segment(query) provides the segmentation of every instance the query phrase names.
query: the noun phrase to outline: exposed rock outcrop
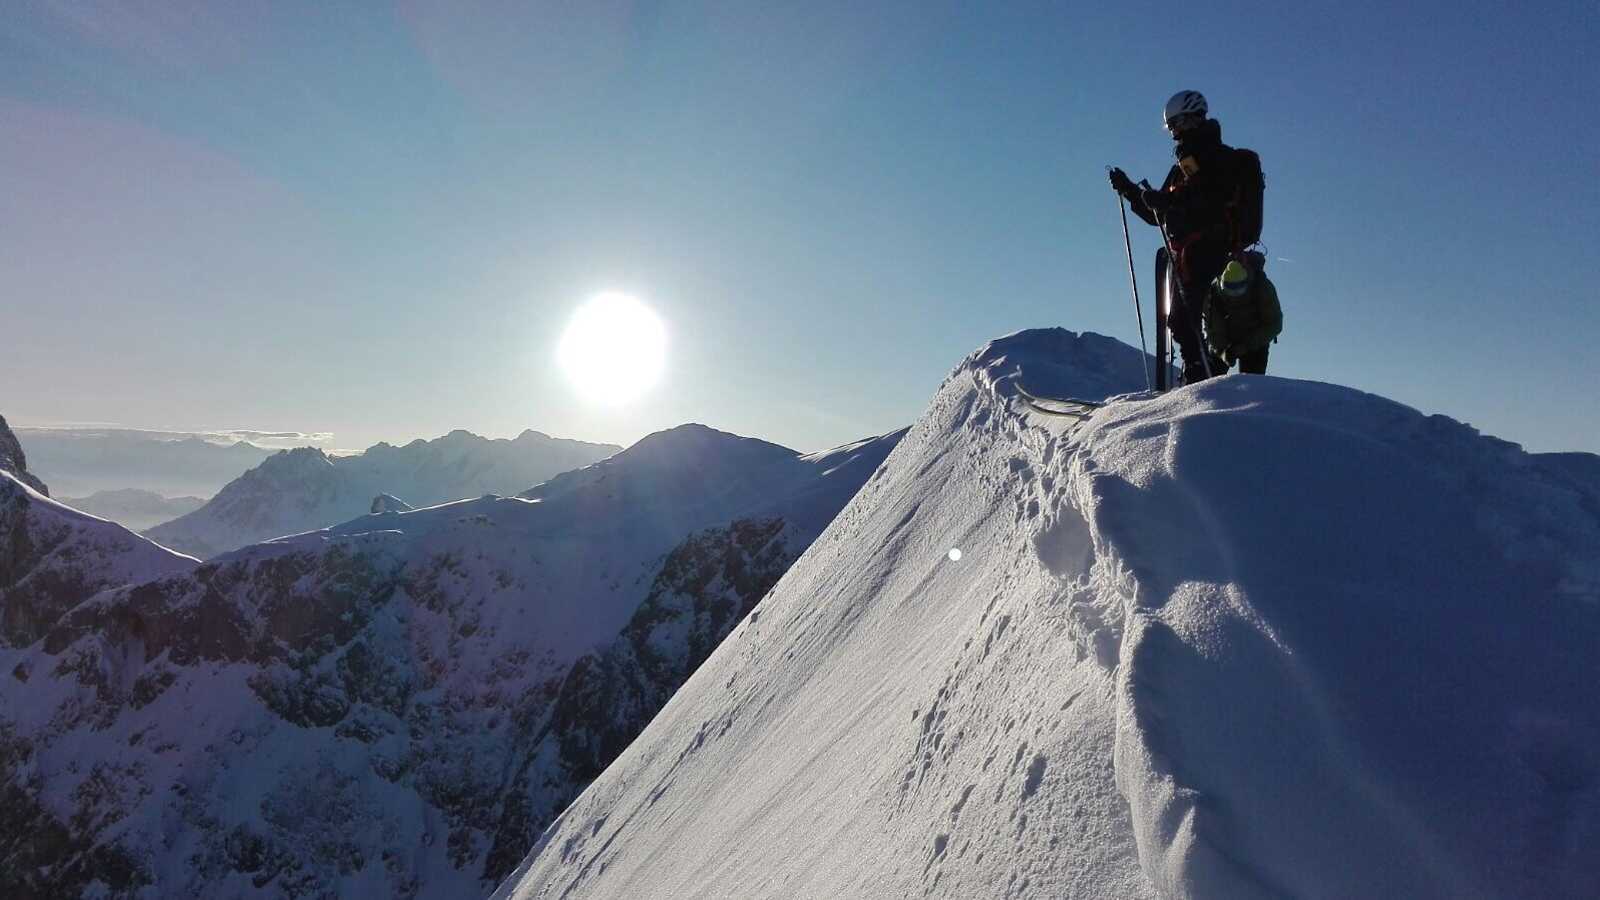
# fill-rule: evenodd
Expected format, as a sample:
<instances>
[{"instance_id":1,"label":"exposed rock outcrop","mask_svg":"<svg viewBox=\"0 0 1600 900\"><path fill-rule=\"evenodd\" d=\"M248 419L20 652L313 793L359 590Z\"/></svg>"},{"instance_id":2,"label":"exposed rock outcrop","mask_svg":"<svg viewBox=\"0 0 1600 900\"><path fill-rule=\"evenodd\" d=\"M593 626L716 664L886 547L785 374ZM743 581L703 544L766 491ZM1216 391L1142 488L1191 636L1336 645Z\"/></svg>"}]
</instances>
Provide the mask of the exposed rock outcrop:
<instances>
[{"instance_id":1,"label":"exposed rock outcrop","mask_svg":"<svg viewBox=\"0 0 1600 900\"><path fill-rule=\"evenodd\" d=\"M48 488L43 482L27 471L26 457L19 441L7 424L3 416L0 416L0 472L7 472L17 477L22 482L41 494L49 496Z\"/></svg>"}]
</instances>

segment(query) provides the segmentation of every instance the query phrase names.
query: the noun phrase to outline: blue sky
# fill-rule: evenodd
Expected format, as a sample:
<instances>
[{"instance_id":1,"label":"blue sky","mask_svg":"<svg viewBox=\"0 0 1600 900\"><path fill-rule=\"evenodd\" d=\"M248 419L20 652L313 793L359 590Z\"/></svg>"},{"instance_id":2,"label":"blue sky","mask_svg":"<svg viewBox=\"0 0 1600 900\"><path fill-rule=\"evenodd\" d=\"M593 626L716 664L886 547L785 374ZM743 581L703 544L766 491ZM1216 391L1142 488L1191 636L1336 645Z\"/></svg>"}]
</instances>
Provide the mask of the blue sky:
<instances>
[{"instance_id":1,"label":"blue sky","mask_svg":"<svg viewBox=\"0 0 1600 900\"><path fill-rule=\"evenodd\" d=\"M393 4L36 3L0 21L0 313L8 333L2 411L15 422L94 421L173 429L252 428L334 432L341 447L438 435L457 426L500 437L526 429L621 443L690 420L811 450L909 423L958 359L989 338L1024 327L1059 325L1138 341L1108 163L1156 181L1171 160L1158 110L1174 89L1204 90L1229 142L1258 150L1268 174L1266 237L1287 320L1272 374L1345 383L1456 418L1536 450L1600 450L1595 338L1600 332L1600 80L1593 71L1600 13L1591 3L1510 10L1498 4L1191 5L1175 23L1170 4L726 4L427 2ZM630 291L658 310L672 336L667 378L653 394L622 409L592 409L568 389L550 360L563 323L583 299L608 288ZM1134 240L1145 292L1156 235L1139 225Z\"/></svg>"}]
</instances>

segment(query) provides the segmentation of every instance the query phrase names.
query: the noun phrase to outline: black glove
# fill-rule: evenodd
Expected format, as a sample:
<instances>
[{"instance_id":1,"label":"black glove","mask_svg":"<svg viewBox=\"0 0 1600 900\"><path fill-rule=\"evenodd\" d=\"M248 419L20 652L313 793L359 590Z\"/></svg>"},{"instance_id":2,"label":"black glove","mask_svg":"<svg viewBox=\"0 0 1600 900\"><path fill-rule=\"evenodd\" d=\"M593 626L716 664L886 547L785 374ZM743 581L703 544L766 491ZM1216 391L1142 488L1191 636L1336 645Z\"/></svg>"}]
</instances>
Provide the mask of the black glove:
<instances>
[{"instance_id":1,"label":"black glove","mask_svg":"<svg viewBox=\"0 0 1600 900\"><path fill-rule=\"evenodd\" d=\"M1114 191L1125 197L1133 197L1136 192L1136 187L1127 174L1119 168L1112 168L1109 173L1109 181Z\"/></svg>"},{"instance_id":2,"label":"black glove","mask_svg":"<svg viewBox=\"0 0 1600 900\"><path fill-rule=\"evenodd\" d=\"M1141 191L1140 197L1145 206L1153 212L1158 213L1167 209L1170 205L1170 197L1166 192L1152 188Z\"/></svg>"}]
</instances>

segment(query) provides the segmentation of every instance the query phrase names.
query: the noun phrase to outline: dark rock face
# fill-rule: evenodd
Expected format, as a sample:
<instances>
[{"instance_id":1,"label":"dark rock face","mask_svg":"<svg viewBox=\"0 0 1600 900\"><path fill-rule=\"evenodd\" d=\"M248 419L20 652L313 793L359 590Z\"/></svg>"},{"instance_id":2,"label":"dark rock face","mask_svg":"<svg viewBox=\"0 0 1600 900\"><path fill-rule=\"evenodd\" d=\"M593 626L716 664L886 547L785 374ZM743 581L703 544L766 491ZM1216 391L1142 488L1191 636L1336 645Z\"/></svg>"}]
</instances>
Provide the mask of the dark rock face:
<instances>
[{"instance_id":1,"label":"dark rock face","mask_svg":"<svg viewBox=\"0 0 1600 900\"><path fill-rule=\"evenodd\" d=\"M86 824L89 815L75 815L65 822L50 812L40 800L41 778L31 768L35 761L32 742L16 733L8 723L0 722L0 874L0 887L10 897L80 897L91 884L101 883L116 896L127 896L151 883L148 876L128 853L114 846L96 844ZM92 808L106 781L103 777L84 782L90 786L72 799L80 812Z\"/></svg>"},{"instance_id":2,"label":"dark rock face","mask_svg":"<svg viewBox=\"0 0 1600 900\"><path fill-rule=\"evenodd\" d=\"M26 458L20 443L6 423L4 417L0 415L0 471L11 473L25 484L42 494L49 497L49 491L45 484L27 471Z\"/></svg>"}]
</instances>

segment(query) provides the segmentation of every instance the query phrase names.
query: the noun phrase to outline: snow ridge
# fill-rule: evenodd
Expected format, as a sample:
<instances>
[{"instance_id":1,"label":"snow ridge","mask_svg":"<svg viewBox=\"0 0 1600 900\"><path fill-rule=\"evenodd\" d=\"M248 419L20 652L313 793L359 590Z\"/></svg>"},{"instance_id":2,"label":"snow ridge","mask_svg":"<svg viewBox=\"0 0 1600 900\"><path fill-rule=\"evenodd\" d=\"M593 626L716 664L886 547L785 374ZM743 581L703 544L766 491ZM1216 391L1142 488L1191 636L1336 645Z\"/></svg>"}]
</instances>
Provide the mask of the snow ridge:
<instances>
[{"instance_id":1,"label":"snow ridge","mask_svg":"<svg viewBox=\"0 0 1600 900\"><path fill-rule=\"evenodd\" d=\"M1600 642L1600 482L1586 463L1541 458L1452 421L1336 385L1231 375L1158 397L1127 393L1081 424L1029 411L1014 388L1093 399L1143 387L1140 353L1107 338L1055 329L1002 337L963 361L873 478L617 760L553 824L496 897L741 896L1105 897L1591 897L1600 883L1600 858L1587 851L1600 826L1600 706L1591 699Z\"/></svg>"}]
</instances>

